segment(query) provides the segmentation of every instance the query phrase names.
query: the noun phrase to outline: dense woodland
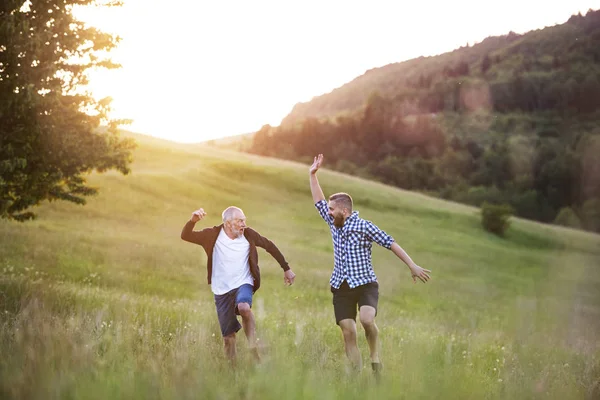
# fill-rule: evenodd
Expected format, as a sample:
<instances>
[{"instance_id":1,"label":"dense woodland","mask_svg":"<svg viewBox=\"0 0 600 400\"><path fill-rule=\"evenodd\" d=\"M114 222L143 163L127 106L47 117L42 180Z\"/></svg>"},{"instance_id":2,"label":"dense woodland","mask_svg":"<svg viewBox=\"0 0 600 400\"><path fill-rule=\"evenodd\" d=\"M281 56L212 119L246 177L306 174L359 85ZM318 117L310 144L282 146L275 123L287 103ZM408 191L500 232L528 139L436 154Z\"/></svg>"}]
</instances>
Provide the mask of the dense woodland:
<instances>
[{"instance_id":1,"label":"dense woodland","mask_svg":"<svg viewBox=\"0 0 600 400\"><path fill-rule=\"evenodd\" d=\"M517 216L600 232L600 11L589 10L585 16L575 14L566 23L519 35L512 32L502 37L489 37L480 43L434 57L423 57L371 70L345 85L306 103L298 103L278 128L266 125L254 134L247 151L258 154L307 162L317 153L325 153L327 167L455 201L480 206L484 201L510 205Z\"/></svg>"}]
</instances>

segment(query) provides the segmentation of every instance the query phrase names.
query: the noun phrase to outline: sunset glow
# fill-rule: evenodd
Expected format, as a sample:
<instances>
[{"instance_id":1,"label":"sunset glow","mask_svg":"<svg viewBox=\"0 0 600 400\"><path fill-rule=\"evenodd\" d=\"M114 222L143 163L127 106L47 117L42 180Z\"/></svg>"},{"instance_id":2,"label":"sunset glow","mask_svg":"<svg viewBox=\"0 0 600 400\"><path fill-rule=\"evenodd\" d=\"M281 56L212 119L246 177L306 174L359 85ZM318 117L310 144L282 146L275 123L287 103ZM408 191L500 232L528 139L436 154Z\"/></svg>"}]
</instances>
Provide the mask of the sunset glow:
<instances>
[{"instance_id":1,"label":"sunset glow","mask_svg":"<svg viewBox=\"0 0 600 400\"><path fill-rule=\"evenodd\" d=\"M207 139L256 131L265 124L277 125L296 103L330 91L357 77L369 69L421 56L435 55L481 41L486 37L514 32L521 33L565 22L572 15L598 6L597 1L576 0L570 2L514 1L488 3L469 0L453 2L410 2L377 1L365 2L341 1L316 2L253 1L215 2L180 0L168 2L153 0L124 0L124 6L102 9L90 7L76 12L77 17L105 31L117 34L123 38L112 58L123 66L120 70L98 71L91 74L91 89L97 97L113 96L114 118L130 118L135 121L128 129L180 142L199 142Z\"/></svg>"}]
</instances>

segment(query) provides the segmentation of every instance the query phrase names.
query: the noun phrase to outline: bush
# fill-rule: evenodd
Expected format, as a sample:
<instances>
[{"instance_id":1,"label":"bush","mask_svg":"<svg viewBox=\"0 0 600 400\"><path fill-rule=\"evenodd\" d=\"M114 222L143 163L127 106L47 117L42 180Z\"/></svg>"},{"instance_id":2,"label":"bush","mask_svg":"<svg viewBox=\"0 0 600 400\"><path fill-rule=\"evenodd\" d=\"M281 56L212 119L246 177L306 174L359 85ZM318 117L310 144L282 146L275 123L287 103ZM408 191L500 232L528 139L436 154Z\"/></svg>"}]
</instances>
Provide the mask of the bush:
<instances>
[{"instance_id":1,"label":"bush","mask_svg":"<svg viewBox=\"0 0 600 400\"><path fill-rule=\"evenodd\" d=\"M482 207L485 202L501 202L503 195L501 191L495 186L473 186L468 189L465 198L466 203L478 207Z\"/></svg>"},{"instance_id":2,"label":"bush","mask_svg":"<svg viewBox=\"0 0 600 400\"><path fill-rule=\"evenodd\" d=\"M572 208L568 207L561 208L554 221L554 224L572 228L581 229L581 222L579 218Z\"/></svg>"},{"instance_id":3,"label":"bush","mask_svg":"<svg viewBox=\"0 0 600 400\"><path fill-rule=\"evenodd\" d=\"M513 213L513 209L510 205L504 204L499 205L495 204L491 204L486 201L483 203L481 208L482 222L483 227L488 231L498 235L503 236L510 223L509 219Z\"/></svg>"},{"instance_id":4,"label":"bush","mask_svg":"<svg viewBox=\"0 0 600 400\"><path fill-rule=\"evenodd\" d=\"M582 206L580 212L582 224L585 229L591 231L596 232L600 232L600 199L590 199L585 202Z\"/></svg>"}]
</instances>

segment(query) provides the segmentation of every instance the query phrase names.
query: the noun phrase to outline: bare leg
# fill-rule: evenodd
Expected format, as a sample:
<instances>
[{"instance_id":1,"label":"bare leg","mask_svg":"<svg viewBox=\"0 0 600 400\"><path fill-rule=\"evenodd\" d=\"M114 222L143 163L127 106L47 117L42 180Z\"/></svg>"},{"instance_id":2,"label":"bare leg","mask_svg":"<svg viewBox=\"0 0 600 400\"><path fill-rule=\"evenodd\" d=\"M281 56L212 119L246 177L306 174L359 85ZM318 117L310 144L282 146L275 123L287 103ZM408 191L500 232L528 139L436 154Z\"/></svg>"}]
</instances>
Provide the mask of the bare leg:
<instances>
[{"instance_id":1,"label":"bare leg","mask_svg":"<svg viewBox=\"0 0 600 400\"><path fill-rule=\"evenodd\" d=\"M235 367L236 355L236 335L237 334L233 333L224 337L223 336L224 342L224 349L225 355L234 367Z\"/></svg>"},{"instance_id":2,"label":"bare leg","mask_svg":"<svg viewBox=\"0 0 600 400\"><path fill-rule=\"evenodd\" d=\"M260 356L258 352L257 342L256 344L255 321L254 316L250 307L248 303L239 303L237 306L240 314L242 318L242 325L249 344L249 347L251 352L257 361L260 361Z\"/></svg>"},{"instance_id":3,"label":"bare leg","mask_svg":"<svg viewBox=\"0 0 600 400\"><path fill-rule=\"evenodd\" d=\"M362 370L362 363L360 353L357 344L357 337L356 322L352 319L344 319L339 322L339 325L342 331L344 342L346 354L349 360L352 364L357 370Z\"/></svg>"},{"instance_id":4,"label":"bare leg","mask_svg":"<svg viewBox=\"0 0 600 400\"><path fill-rule=\"evenodd\" d=\"M371 362L374 363L380 363L379 355L378 350L378 328L375 322L375 316L376 312L375 308L370 306L365 305L360 307L359 314L360 321L365 331L366 338L369 346Z\"/></svg>"}]
</instances>

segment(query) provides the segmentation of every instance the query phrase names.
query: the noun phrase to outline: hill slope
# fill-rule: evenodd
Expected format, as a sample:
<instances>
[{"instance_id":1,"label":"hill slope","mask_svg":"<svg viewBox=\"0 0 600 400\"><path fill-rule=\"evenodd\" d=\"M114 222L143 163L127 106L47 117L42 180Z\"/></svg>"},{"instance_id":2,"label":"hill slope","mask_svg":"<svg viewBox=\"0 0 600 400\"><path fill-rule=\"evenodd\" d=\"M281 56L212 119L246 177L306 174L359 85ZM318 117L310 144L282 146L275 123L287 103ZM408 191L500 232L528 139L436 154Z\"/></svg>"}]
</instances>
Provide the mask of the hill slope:
<instances>
[{"instance_id":1,"label":"hill slope","mask_svg":"<svg viewBox=\"0 0 600 400\"><path fill-rule=\"evenodd\" d=\"M600 10L572 17L564 24L520 35L512 33L502 37L489 38L478 44L434 57L420 58L371 70L340 88L304 104L297 105L278 127L264 126L253 136L251 144L244 149L255 154L304 161L319 153L326 154L332 168L403 188L427 193L458 202L480 207L484 201L509 204L519 217L600 232L600 160L596 155L600 152Z\"/></svg>"},{"instance_id":2,"label":"hill slope","mask_svg":"<svg viewBox=\"0 0 600 400\"><path fill-rule=\"evenodd\" d=\"M314 97L311 101L296 104L288 116L282 121L282 125L294 124L310 117L332 117L344 113L350 113L363 107L374 91L384 97L406 103L412 103L412 113L441 111L452 95L454 81L482 80L490 85L491 102L494 109L501 111L562 109L570 106L590 111L600 107L599 89L600 55L600 10L590 10L585 16L573 15L566 23L532 31L522 35L511 32L502 36L488 37L480 43L431 57L422 57L369 70L362 75L329 93ZM469 104L457 104L453 109L468 111ZM510 84L521 80L519 90L511 90ZM570 94L582 96L570 98Z\"/></svg>"},{"instance_id":3,"label":"hill slope","mask_svg":"<svg viewBox=\"0 0 600 400\"><path fill-rule=\"evenodd\" d=\"M379 323L386 371L380 386L371 386L369 373L346 377L341 337L334 321L328 282L333 263L330 233L311 203L306 165L138 136L132 175L104 174L89 177L102 191L84 207L56 202L40 207L37 221L21 224L0 220L0 290L2 302L0 340L0 395L4 398L192 398L203 397L264 399L297 398L438 398L529 398L544 392L543 398L580 398L594 392L599 369L600 273L600 237L515 219L506 240L483 232L475 209L325 170L319 176L326 195L342 190L352 194L360 214L391 234L419 264L434 271L431 283L412 285L407 268L388 251L374 247L374 265L380 281ZM179 232L193 210L201 206L210 214L201 227L220 223L220 211L232 203L244 208L250 225L277 243L298 276L295 286L284 287L279 266L264 252L259 252L263 281L254 303L260 341L265 344L265 361L259 369L242 366L234 376L222 360L221 345L212 296L205 280L205 256L199 247L180 241ZM367 355L363 331L359 329L363 358ZM244 341L238 343L244 361Z\"/></svg>"}]
</instances>

